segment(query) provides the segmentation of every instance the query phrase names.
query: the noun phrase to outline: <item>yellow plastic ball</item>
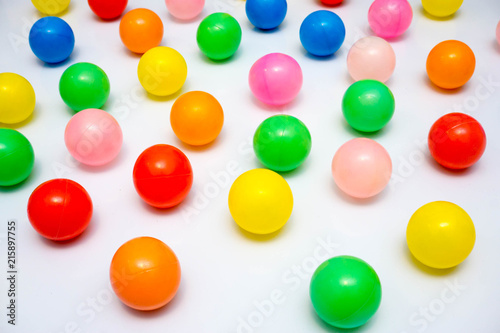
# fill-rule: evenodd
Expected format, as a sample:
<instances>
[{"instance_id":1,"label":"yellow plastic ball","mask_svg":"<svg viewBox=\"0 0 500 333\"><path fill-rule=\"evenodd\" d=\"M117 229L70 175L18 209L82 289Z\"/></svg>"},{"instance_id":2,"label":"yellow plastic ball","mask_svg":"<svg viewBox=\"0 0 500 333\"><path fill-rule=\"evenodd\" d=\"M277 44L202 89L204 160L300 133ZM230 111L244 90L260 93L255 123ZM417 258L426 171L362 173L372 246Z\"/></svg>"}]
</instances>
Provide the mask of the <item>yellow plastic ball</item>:
<instances>
[{"instance_id":1,"label":"yellow plastic ball","mask_svg":"<svg viewBox=\"0 0 500 333\"><path fill-rule=\"evenodd\" d=\"M254 169L246 172L239 176L233 183L229 192L228 204L230 212L235 222L243 229L251 233L258 234L267 234L275 232L284 226L291 215L293 207L293 197L292 192L288 184L284 178L273 171L266 169Z\"/></svg>"},{"instance_id":2,"label":"yellow plastic ball","mask_svg":"<svg viewBox=\"0 0 500 333\"><path fill-rule=\"evenodd\" d=\"M160 46L161 47L155 47L147 51L140 59L138 67L138 77L141 84L145 90L154 95L159 96L167 96L179 91L187 79L187 66L185 60L181 54L173 48Z\"/></svg>"},{"instance_id":3,"label":"yellow plastic ball","mask_svg":"<svg viewBox=\"0 0 500 333\"><path fill-rule=\"evenodd\" d=\"M47 15L51 15L51 16L59 14L68 8L69 4L70 4L70 0L32 0L33 5L42 13Z\"/></svg>"},{"instance_id":4,"label":"yellow plastic ball","mask_svg":"<svg viewBox=\"0 0 500 333\"><path fill-rule=\"evenodd\" d=\"M455 204L443 201L435 201L427 204L418 209L413 215L410 220L407 227L406 236L408 247L415 258L425 265L433 268L444 269L453 267L459 264L466 259L471 252L474 246L476 237L474 225L470 217L462 208Z\"/></svg>"},{"instance_id":5,"label":"yellow plastic ball","mask_svg":"<svg viewBox=\"0 0 500 333\"><path fill-rule=\"evenodd\" d=\"M14 73L0 73L0 123L12 124L21 122L27 119L32 113L35 107L36 99L34 90L31 84L23 77Z\"/></svg>"},{"instance_id":6,"label":"yellow plastic ball","mask_svg":"<svg viewBox=\"0 0 500 333\"><path fill-rule=\"evenodd\" d=\"M426 12L427 12L431 15L438 17L446 17L451 15L455 13L461 6L464 0L422 0L422 4Z\"/></svg>"}]
</instances>

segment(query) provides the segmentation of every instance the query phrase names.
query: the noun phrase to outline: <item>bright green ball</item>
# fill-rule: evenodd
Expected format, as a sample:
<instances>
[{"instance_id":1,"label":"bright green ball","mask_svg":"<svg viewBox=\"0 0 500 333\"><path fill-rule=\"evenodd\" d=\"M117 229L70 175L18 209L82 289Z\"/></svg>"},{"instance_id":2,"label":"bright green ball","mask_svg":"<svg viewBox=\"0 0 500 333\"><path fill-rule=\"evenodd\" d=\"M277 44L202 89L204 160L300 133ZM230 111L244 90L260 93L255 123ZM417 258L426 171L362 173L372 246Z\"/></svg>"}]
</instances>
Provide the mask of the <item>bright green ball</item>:
<instances>
[{"instance_id":1,"label":"bright green ball","mask_svg":"<svg viewBox=\"0 0 500 333\"><path fill-rule=\"evenodd\" d=\"M256 131L254 136L253 143L254 150L258 158L263 165L272 170L280 172L290 171L296 168L302 164L310 153L311 147L311 136L309 131L305 125L298 119L292 116L286 115L275 115L263 121Z\"/></svg>"},{"instance_id":2,"label":"bright green ball","mask_svg":"<svg viewBox=\"0 0 500 333\"><path fill-rule=\"evenodd\" d=\"M60 94L63 100L69 107L75 111L79 111L91 108L101 108L108 99L110 91L110 82L105 72L99 67L90 63L81 62L73 65L67 68L62 75L59 84L59 88Z\"/></svg>"},{"instance_id":3,"label":"bright green ball","mask_svg":"<svg viewBox=\"0 0 500 333\"><path fill-rule=\"evenodd\" d=\"M313 306L320 318L330 325L340 328L346 329L358 327L366 323L375 313L379 307L382 293L380 281L374 269L364 261L358 258L350 256L336 256L322 263L316 270L311 280L310 287L310 295Z\"/></svg>"},{"instance_id":4,"label":"bright green ball","mask_svg":"<svg viewBox=\"0 0 500 333\"><path fill-rule=\"evenodd\" d=\"M208 58L215 60L222 60L231 57L237 50L240 44L242 33L241 28L237 20L230 15L225 13L213 13L205 18L200 24L197 31L197 42L200 49Z\"/></svg>"},{"instance_id":5,"label":"bright green ball","mask_svg":"<svg viewBox=\"0 0 500 333\"><path fill-rule=\"evenodd\" d=\"M33 168L34 162L34 152L31 144L25 136L16 130L5 128L0 128L0 186L10 186L15 185L25 180L30 174Z\"/></svg>"},{"instance_id":6,"label":"bright green ball","mask_svg":"<svg viewBox=\"0 0 500 333\"><path fill-rule=\"evenodd\" d=\"M383 128L392 118L395 108L395 103L393 94L387 86L381 82L373 80L360 80L351 85L347 90L344 95L342 103L342 108L344 116L349 125L356 130L363 132L374 132Z\"/></svg>"}]
</instances>

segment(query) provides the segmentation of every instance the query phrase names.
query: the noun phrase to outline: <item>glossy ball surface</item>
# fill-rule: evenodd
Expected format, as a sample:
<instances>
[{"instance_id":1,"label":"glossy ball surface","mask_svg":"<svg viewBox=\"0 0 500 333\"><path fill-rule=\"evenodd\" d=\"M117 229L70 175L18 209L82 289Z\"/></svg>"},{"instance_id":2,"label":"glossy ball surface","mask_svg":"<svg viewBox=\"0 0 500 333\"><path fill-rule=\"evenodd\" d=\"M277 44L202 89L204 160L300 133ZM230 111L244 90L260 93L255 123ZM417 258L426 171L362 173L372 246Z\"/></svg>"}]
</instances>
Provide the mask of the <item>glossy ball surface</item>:
<instances>
[{"instance_id":1,"label":"glossy ball surface","mask_svg":"<svg viewBox=\"0 0 500 333\"><path fill-rule=\"evenodd\" d=\"M120 16L125 11L128 1L129 0L88 0L89 6L94 13L99 17L104 20L109 20L114 19Z\"/></svg>"},{"instance_id":2,"label":"glossy ball surface","mask_svg":"<svg viewBox=\"0 0 500 333\"><path fill-rule=\"evenodd\" d=\"M86 190L79 184L69 179L53 179L43 183L36 188L31 195L28 201L27 211L30 222L34 229L42 236L48 239L56 241L63 241L75 238L81 234L87 227L92 217L93 209L93 205L90 197Z\"/></svg>"},{"instance_id":3,"label":"glossy ball surface","mask_svg":"<svg viewBox=\"0 0 500 333\"><path fill-rule=\"evenodd\" d=\"M394 38L400 36L410 27L413 16L413 12L411 6L407 0L375 0L369 8L368 18L369 24L371 28L377 36L384 38Z\"/></svg>"},{"instance_id":4,"label":"glossy ball surface","mask_svg":"<svg viewBox=\"0 0 500 333\"><path fill-rule=\"evenodd\" d=\"M300 91L303 81L303 76L301 68L295 59L287 55L280 53L272 53L262 57L254 63L249 72L249 85L252 92L259 100L267 104L277 106L287 104L294 100Z\"/></svg>"},{"instance_id":5,"label":"glossy ball surface","mask_svg":"<svg viewBox=\"0 0 500 333\"><path fill-rule=\"evenodd\" d=\"M465 43L454 40L447 40L436 45L430 52L427 59L426 68L429 79L437 86L444 89L456 89L466 84L472 76L475 70L476 61L474 53Z\"/></svg>"},{"instance_id":6,"label":"glossy ball surface","mask_svg":"<svg viewBox=\"0 0 500 333\"><path fill-rule=\"evenodd\" d=\"M99 67L90 63L81 62L72 65L64 71L59 82L59 91L62 99L68 106L75 111L79 111L91 108L100 108L104 105L108 98L110 93L110 82L105 72Z\"/></svg>"},{"instance_id":7,"label":"glossy ball surface","mask_svg":"<svg viewBox=\"0 0 500 333\"><path fill-rule=\"evenodd\" d=\"M374 196L382 191L386 186L391 178L392 170L392 162L390 156L383 146L373 140L366 138L356 138L347 142L340 147L335 154L332 163L332 174L335 182L342 191L355 198L368 198Z\"/></svg>"},{"instance_id":8,"label":"glossy ball surface","mask_svg":"<svg viewBox=\"0 0 500 333\"><path fill-rule=\"evenodd\" d=\"M203 10L205 4L205 0L165 0L167 8L171 15L178 19L183 20L189 20L193 19L199 15Z\"/></svg>"},{"instance_id":9,"label":"glossy ball surface","mask_svg":"<svg viewBox=\"0 0 500 333\"><path fill-rule=\"evenodd\" d=\"M181 276L181 269L178 259L172 249L160 240L150 237L138 237L126 242L117 250L112 259L110 267L110 280L113 291L123 303L135 310L148 311L154 310L162 307L171 301L176 294L180 284Z\"/></svg>"},{"instance_id":10,"label":"glossy ball surface","mask_svg":"<svg viewBox=\"0 0 500 333\"><path fill-rule=\"evenodd\" d=\"M378 276L374 269L367 263L359 258L344 255L331 258L322 263L316 270L311 278L310 287L310 297L315 310L319 317L327 323L335 327L345 329L349 329L358 327L366 323L376 312L380 306L382 295L382 290L380 281Z\"/></svg>"},{"instance_id":11,"label":"glossy ball surface","mask_svg":"<svg viewBox=\"0 0 500 333\"><path fill-rule=\"evenodd\" d=\"M154 12L148 9L142 8L137 8L128 12L121 18L119 29L120 37L124 45L131 51L135 53L142 54L150 49L159 45L162 41L164 30L163 24L159 16Z\"/></svg>"},{"instance_id":12,"label":"glossy ball surface","mask_svg":"<svg viewBox=\"0 0 500 333\"><path fill-rule=\"evenodd\" d=\"M70 3L70 0L53 0L49 1L45 0L31 0L32 3L38 11L39 10L41 13L52 16L60 14L65 11L68 7Z\"/></svg>"},{"instance_id":13,"label":"glossy ball surface","mask_svg":"<svg viewBox=\"0 0 500 333\"><path fill-rule=\"evenodd\" d=\"M335 53L340 48L344 41L346 32L344 24L341 18L336 14L330 11L324 10L319 10L308 15L304 20L301 25L299 34L301 43L306 50L313 55L318 56L329 56Z\"/></svg>"},{"instance_id":14,"label":"glossy ball surface","mask_svg":"<svg viewBox=\"0 0 500 333\"><path fill-rule=\"evenodd\" d=\"M293 197L292 192L288 184L284 178L278 174L268 169L253 169L244 173L237 178L232 185L229 192L228 203L230 212L237 225L248 232L256 234L269 234L275 232L283 227L291 216L293 205Z\"/></svg>"},{"instance_id":15,"label":"glossy ball surface","mask_svg":"<svg viewBox=\"0 0 500 333\"><path fill-rule=\"evenodd\" d=\"M272 170L280 172L286 172L297 168L305 161L309 154L311 149L311 135L305 124L295 117L287 115L277 115L269 118L261 123L254 134L253 143L254 152L261 163L266 167Z\"/></svg>"},{"instance_id":16,"label":"glossy ball surface","mask_svg":"<svg viewBox=\"0 0 500 333\"><path fill-rule=\"evenodd\" d=\"M141 198L150 205L157 208L169 208L177 205L183 201L188 194L191 188L193 180L193 173L190 162L184 153L180 150L172 146L164 144L158 144L148 148L137 158L133 171L133 179L136 190Z\"/></svg>"},{"instance_id":17,"label":"glossy ball surface","mask_svg":"<svg viewBox=\"0 0 500 333\"><path fill-rule=\"evenodd\" d=\"M347 58L347 66L350 76L356 81L367 79L376 80L381 82L385 82L390 78L394 71L396 64L396 55L391 45L382 38L374 36L369 36L360 39L350 48Z\"/></svg>"},{"instance_id":18,"label":"glossy ball surface","mask_svg":"<svg viewBox=\"0 0 500 333\"><path fill-rule=\"evenodd\" d=\"M443 201L436 201L427 204L418 209L412 216L408 224L406 232L406 237L408 246L411 252L416 259L425 265L433 268L442 269L450 268L456 266L465 260L471 252L474 246L476 237L475 228L472 220L468 214L462 208L455 204Z\"/></svg>"},{"instance_id":19,"label":"glossy ball surface","mask_svg":"<svg viewBox=\"0 0 500 333\"><path fill-rule=\"evenodd\" d=\"M0 128L0 186L10 186L18 184L28 178L32 171L34 164L34 153L32 145L25 136L16 130L5 128Z\"/></svg>"},{"instance_id":20,"label":"glossy ball surface","mask_svg":"<svg viewBox=\"0 0 500 333\"><path fill-rule=\"evenodd\" d=\"M0 123L12 124L21 122L30 117L34 110L36 102L35 92L29 81L20 75L6 72L7 73L0 73Z\"/></svg>"},{"instance_id":21,"label":"glossy ball surface","mask_svg":"<svg viewBox=\"0 0 500 333\"><path fill-rule=\"evenodd\" d=\"M215 140L221 131L223 126L224 119L224 115L222 107L215 97L208 93L200 91L193 91L181 95L173 104L170 115L170 122L175 135L182 141L188 144L198 146L207 144Z\"/></svg>"},{"instance_id":22,"label":"glossy ball surface","mask_svg":"<svg viewBox=\"0 0 500 333\"><path fill-rule=\"evenodd\" d=\"M287 0L247 0L245 9L247 17L252 24L257 28L265 30L273 29L278 27L282 23L286 16L287 10Z\"/></svg>"},{"instance_id":23,"label":"glossy ball surface","mask_svg":"<svg viewBox=\"0 0 500 333\"><path fill-rule=\"evenodd\" d=\"M462 169L470 167L478 161L484 153L486 146L486 135L483 128L479 122L472 117L462 113L451 113L445 115L437 120L433 125L430 130L428 138L428 145L432 156L438 163L447 168L454 169Z\"/></svg>"},{"instance_id":24,"label":"glossy ball surface","mask_svg":"<svg viewBox=\"0 0 500 333\"><path fill-rule=\"evenodd\" d=\"M241 28L237 20L227 13L213 13L205 18L200 24L197 31L197 44L204 55L213 60L223 60L233 56L239 47L241 42L242 32Z\"/></svg>"},{"instance_id":25,"label":"glossy ball surface","mask_svg":"<svg viewBox=\"0 0 500 333\"><path fill-rule=\"evenodd\" d=\"M58 63L67 59L71 54L74 48L75 41L74 34L68 23L57 17L44 17L35 22L31 29L28 37L30 47L34 54L41 60L47 63Z\"/></svg>"},{"instance_id":26,"label":"glossy ball surface","mask_svg":"<svg viewBox=\"0 0 500 333\"><path fill-rule=\"evenodd\" d=\"M431 15L438 17L446 17L451 15L458 11L462 4L464 0L422 0L422 4L425 11Z\"/></svg>"}]
</instances>

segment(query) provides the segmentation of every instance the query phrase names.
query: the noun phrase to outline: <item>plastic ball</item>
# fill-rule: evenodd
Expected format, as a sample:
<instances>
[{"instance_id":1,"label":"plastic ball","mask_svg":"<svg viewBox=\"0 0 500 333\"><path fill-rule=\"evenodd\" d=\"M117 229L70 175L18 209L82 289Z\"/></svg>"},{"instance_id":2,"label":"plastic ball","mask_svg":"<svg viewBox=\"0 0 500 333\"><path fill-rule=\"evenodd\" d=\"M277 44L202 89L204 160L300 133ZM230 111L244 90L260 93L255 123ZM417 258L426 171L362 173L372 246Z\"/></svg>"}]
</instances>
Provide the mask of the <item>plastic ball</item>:
<instances>
[{"instance_id":1,"label":"plastic ball","mask_svg":"<svg viewBox=\"0 0 500 333\"><path fill-rule=\"evenodd\" d=\"M115 19L121 15L125 10L129 0L88 0L88 4L91 9L96 15L102 19L107 20Z\"/></svg>"},{"instance_id":2,"label":"plastic ball","mask_svg":"<svg viewBox=\"0 0 500 333\"><path fill-rule=\"evenodd\" d=\"M98 109L87 109L79 112L72 117L68 123L65 130L64 138L67 149L75 159L84 164L94 166L99 166L110 162L117 156L121 148L123 139L122 131L118 123L115 118L105 111Z\"/></svg>"},{"instance_id":3,"label":"plastic ball","mask_svg":"<svg viewBox=\"0 0 500 333\"><path fill-rule=\"evenodd\" d=\"M287 115L277 115L269 118L260 124L255 133L253 140L253 145L254 151L260 162L266 167L272 170L280 172L290 171L297 168L305 161L309 154L311 149L311 135L305 124L295 117Z\"/></svg>"},{"instance_id":4,"label":"plastic ball","mask_svg":"<svg viewBox=\"0 0 500 333\"><path fill-rule=\"evenodd\" d=\"M16 130L5 128L0 128L0 186L10 186L18 184L27 179L32 171L34 163L34 152L31 144L26 137Z\"/></svg>"},{"instance_id":5,"label":"plastic ball","mask_svg":"<svg viewBox=\"0 0 500 333\"><path fill-rule=\"evenodd\" d=\"M476 236L474 224L467 212L457 205L446 201L436 201L427 204L418 209L412 216L408 224L406 232L407 243L410 251L415 258L423 264L432 268L443 269L455 267L466 259L474 247Z\"/></svg>"},{"instance_id":6,"label":"plastic ball","mask_svg":"<svg viewBox=\"0 0 500 333\"><path fill-rule=\"evenodd\" d=\"M33 4L36 8L38 10L42 13L47 15L51 15L51 16L60 14L61 13L67 9L70 3L70 0L49 0L51 1L43 0L31 0Z\"/></svg>"},{"instance_id":7,"label":"plastic ball","mask_svg":"<svg viewBox=\"0 0 500 333\"><path fill-rule=\"evenodd\" d=\"M205 0L165 0L167 8L171 15L178 19L183 20L189 20L193 19L199 15L202 11L205 4Z\"/></svg>"},{"instance_id":8,"label":"plastic ball","mask_svg":"<svg viewBox=\"0 0 500 333\"><path fill-rule=\"evenodd\" d=\"M240 45L242 33L241 28L237 20L230 15L225 13L213 13L205 18L200 24L197 31L197 42L199 47L203 54L209 58L215 60L224 60L234 55Z\"/></svg>"},{"instance_id":9,"label":"plastic ball","mask_svg":"<svg viewBox=\"0 0 500 333\"><path fill-rule=\"evenodd\" d=\"M105 72L99 67L93 64L84 62L80 62L72 65L65 70L61 77L59 84L59 91L63 100L69 107L75 111L80 111L85 109L102 107L108 99L110 92L110 82Z\"/></svg>"},{"instance_id":10,"label":"plastic ball","mask_svg":"<svg viewBox=\"0 0 500 333\"><path fill-rule=\"evenodd\" d=\"M112 259L110 267L110 278L112 289L121 301L128 306L134 309L144 311L149 311L157 309L164 306L172 300L176 294L180 284L181 276L181 269L178 259L172 249L160 240L150 237L137 237L125 243L117 250Z\"/></svg>"},{"instance_id":11,"label":"plastic ball","mask_svg":"<svg viewBox=\"0 0 500 333\"><path fill-rule=\"evenodd\" d=\"M378 276L374 269L367 263L359 258L344 255L331 258L322 263L316 270L311 278L310 287L310 297L314 308L319 317L328 324L338 328L347 329L358 327L364 324L375 314L379 307L381 302L382 294L381 284Z\"/></svg>"},{"instance_id":12,"label":"plastic ball","mask_svg":"<svg viewBox=\"0 0 500 333\"><path fill-rule=\"evenodd\" d=\"M366 138L357 138L344 143L337 151L334 156L332 163L332 174L335 182L342 191L355 198L368 198L376 195L384 189L390 180L392 172L392 162L390 156L383 146L373 140Z\"/></svg>"},{"instance_id":13,"label":"plastic ball","mask_svg":"<svg viewBox=\"0 0 500 333\"><path fill-rule=\"evenodd\" d=\"M400 36L408 29L411 24L413 16L413 12L411 6L407 0L375 0L369 8L368 18L369 24L374 33L379 36L385 38L392 38Z\"/></svg>"},{"instance_id":14,"label":"plastic ball","mask_svg":"<svg viewBox=\"0 0 500 333\"><path fill-rule=\"evenodd\" d=\"M224 119L224 115L222 107L215 97L208 93L200 91L193 91L184 94L175 101L172 107L170 115L170 122L175 135L182 141L188 144L198 146L207 144L215 140L221 131L223 126Z\"/></svg>"},{"instance_id":15,"label":"plastic ball","mask_svg":"<svg viewBox=\"0 0 500 333\"><path fill-rule=\"evenodd\" d=\"M172 146L164 144L158 144L148 148L138 157L133 170L133 179L136 191L143 200L150 205L157 208L169 208L177 205L183 201L188 194L191 188L193 180L193 174L190 162L184 153L180 150Z\"/></svg>"},{"instance_id":16,"label":"plastic ball","mask_svg":"<svg viewBox=\"0 0 500 333\"><path fill-rule=\"evenodd\" d=\"M45 17L38 20L32 27L29 34L29 45L34 54L41 60L47 63L57 63L66 60L70 55L74 48L75 41L73 32L70 26L63 20L57 17Z\"/></svg>"},{"instance_id":17,"label":"plastic ball","mask_svg":"<svg viewBox=\"0 0 500 333\"><path fill-rule=\"evenodd\" d=\"M21 122L27 119L34 111L36 100L35 92L30 82L18 74L5 72L7 73L0 73L0 123L12 124Z\"/></svg>"},{"instance_id":18,"label":"plastic ball","mask_svg":"<svg viewBox=\"0 0 500 333\"><path fill-rule=\"evenodd\" d=\"M486 136L483 128L479 122L472 117L462 113L451 113L445 115L437 120L431 128L428 138L428 145L432 156L438 163L447 168L454 169L462 169L470 167L478 161L484 153L486 146Z\"/></svg>"},{"instance_id":19,"label":"plastic ball","mask_svg":"<svg viewBox=\"0 0 500 333\"><path fill-rule=\"evenodd\" d=\"M422 0L423 7L426 12L433 16L440 17L446 17L451 15L455 13L461 6L464 0Z\"/></svg>"},{"instance_id":20,"label":"plastic ball","mask_svg":"<svg viewBox=\"0 0 500 333\"><path fill-rule=\"evenodd\" d=\"M272 53L262 57L255 62L251 68L249 74L249 85L252 92L259 100L267 104L279 106L289 103L297 96L302 86L303 80L302 69L295 59L287 55L280 53Z\"/></svg>"},{"instance_id":21,"label":"plastic ball","mask_svg":"<svg viewBox=\"0 0 500 333\"><path fill-rule=\"evenodd\" d=\"M230 212L237 225L248 232L256 234L269 234L275 232L283 227L291 216L293 205L293 197L292 192L288 184L284 178L273 171L266 169L254 169L246 172L239 176L234 182L230 188L228 202Z\"/></svg>"},{"instance_id":22,"label":"plastic ball","mask_svg":"<svg viewBox=\"0 0 500 333\"><path fill-rule=\"evenodd\" d=\"M87 227L91 219L93 211L93 205L90 197L86 190L79 184L69 179L54 179L43 183L36 188L32 193L28 201L27 211L29 220L34 229L42 236L48 239L56 241L63 241L75 238L81 234Z\"/></svg>"},{"instance_id":23,"label":"plastic ball","mask_svg":"<svg viewBox=\"0 0 500 333\"><path fill-rule=\"evenodd\" d=\"M369 36L359 39L351 48L347 57L347 66L350 76L356 81L366 79L377 80L382 82L386 82L390 78L394 71L396 64L396 55L391 45L383 39L375 36Z\"/></svg>"},{"instance_id":24,"label":"plastic ball","mask_svg":"<svg viewBox=\"0 0 500 333\"><path fill-rule=\"evenodd\" d=\"M499 45L500 45L500 21L499 21L496 28L496 38Z\"/></svg>"},{"instance_id":25,"label":"plastic ball","mask_svg":"<svg viewBox=\"0 0 500 333\"><path fill-rule=\"evenodd\" d=\"M159 45L162 41L164 30L163 24L159 16L154 12L148 9L142 8L137 8L126 13L121 19L119 29L121 39L124 45L132 52L141 54Z\"/></svg>"},{"instance_id":26,"label":"plastic ball","mask_svg":"<svg viewBox=\"0 0 500 333\"><path fill-rule=\"evenodd\" d=\"M146 52L141 58L139 62L137 71L139 80L144 89L152 95L161 96L166 96L171 95L180 90L186 81L187 75L187 65L183 56L177 51L169 47L155 47Z\"/></svg>"},{"instance_id":27,"label":"plastic ball","mask_svg":"<svg viewBox=\"0 0 500 333\"><path fill-rule=\"evenodd\" d=\"M446 89L456 89L466 84L472 76L475 70L476 61L474 53L465 43L454 40L448 40L437 44L429 53L426 66L428 77L436 86Z\"/></svg>"},{"instance_id":28,"label":"plastic ball","mask_svg":"<svg viewBox=\"0 0 500 333\"><path fill-rule=\"evenodd\" d=\"M346 33L344 24L341 18L336 14L330 11L324 10L320 10L312 13L307 16L302 23L300 29L300 40L304 48L313 55L318 56L328 56L333 54L340 48L344 41Z\"/></svg>"},{"instance_id":29,"label":"plastic ball","mask_svg":"<svg viewBox=\"0 0 500 333\"><path fill-rule=\"evenodd\" d=\"M342 0L321 0L321 3L328 6L338 5L342 3L344 1Z\"/></svg>"},{"instance_id":30,"label":"plastic ball","mask_svg":"<svg viewBox=\"0 0 500 333\"><path fill-rule=\"evenodd\" d=\"M282 23L286 16L287 10L287 0L246 0L246 14L250 22L256 27L260 29L266 30L273 29L277 27Z\"/></svg>"},{"instance_id":31,"label":"plastic ball","mask_svg":"<svg viewBox=\"0 0 500 333\"><path fill-rule=\"evenodd\" d=\"M393 94L387 86L381 82L373 80L361 80L352 84L345 93L342 102L342 106L343 114L348 124L356 130L363 132L374 132L383 128L391 119L394 113L395 107L395 102Z\"/></svg>"}]
</instances>

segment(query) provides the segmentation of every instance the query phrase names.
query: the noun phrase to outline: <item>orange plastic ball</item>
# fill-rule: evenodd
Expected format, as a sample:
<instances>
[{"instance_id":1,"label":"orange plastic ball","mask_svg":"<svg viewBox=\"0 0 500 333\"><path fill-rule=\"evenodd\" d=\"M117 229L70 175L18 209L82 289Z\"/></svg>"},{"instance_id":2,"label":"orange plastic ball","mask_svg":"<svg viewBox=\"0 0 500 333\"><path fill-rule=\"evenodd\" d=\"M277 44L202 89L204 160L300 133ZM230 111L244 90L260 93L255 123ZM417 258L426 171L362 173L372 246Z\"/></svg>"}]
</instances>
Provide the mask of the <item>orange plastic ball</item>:
<instances>
[{"instance_id":1,"label":"orange plastic ball","mask_svg":"<svg viewBox=\"0 0 500 333\"><path fill-rule=\"evenodd\" d=\"M166 305L175 295L178 289L180 283L181 273L180 265L176 256L172 250L164 243L156 238L148 237L137 237L123 244L116 252L112 260L110 268L110 279L113 290L122 302L133 309L145 311L154 310Z\"/></svg>"},{"instance_id":2,"label":"orange plastic ball","mask_svg":"<svg viewBox=\"0 0 500 333\"><path fill-rule=\"evenodd\" d=\"M454 89L463 86L473 75L475 68L476 61L474 53L465 43L454 40L447 40L436 45L429 54L427 60L427 73L431 81L437 86L446 89Z\"/></svg>"},{"instance_id":3,"label":"orange plastic ball","mask_svg":"<svg viewBox=\"0 0 500 333\"><path fill-rule=\"evenodd\" d=\"M188 144L198 146L207 144L215 140L219 134L223 126L224 118L223 110L217 99L210 94L202 91L193 91L184 94L177 99L172 107L170 115L170 120L173 131L180 140Z\"/></svg>"},{"instance_id":4,"label":"orange plastic ball","mask_svg":"<svg viewBox=\"0 0 500 333\"><path fill-rule=\"evenodd\" d=\"M119 28L121 40L130 51L141 54L144 53L150 49L159 45L162 41L164 30L163 24L159 16L154 12L148 9L138 8L127 12L121 19Z\"/></svg>"}]
</instances>

